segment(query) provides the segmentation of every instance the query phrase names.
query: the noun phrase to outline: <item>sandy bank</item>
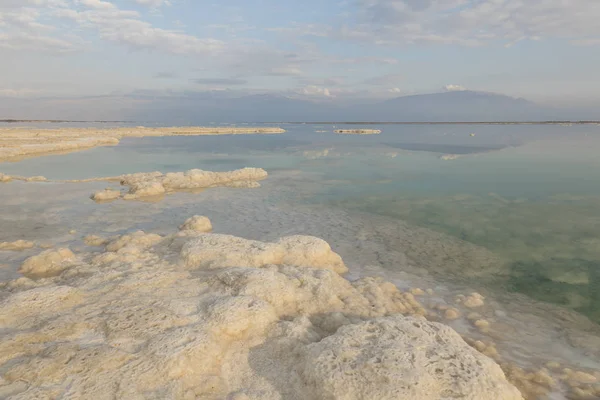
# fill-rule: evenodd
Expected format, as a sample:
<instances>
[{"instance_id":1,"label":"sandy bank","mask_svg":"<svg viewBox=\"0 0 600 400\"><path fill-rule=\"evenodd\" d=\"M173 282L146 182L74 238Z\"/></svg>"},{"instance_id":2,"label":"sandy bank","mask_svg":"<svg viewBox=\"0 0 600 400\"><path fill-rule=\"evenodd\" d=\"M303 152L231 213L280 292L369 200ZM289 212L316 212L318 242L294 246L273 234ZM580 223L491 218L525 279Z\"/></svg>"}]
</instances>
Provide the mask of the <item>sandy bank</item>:
<instances>
[{"instance_id":1,"label":"sandy bank","mask_svg":"<svg viewBox=\"0 0 600 400\"><path fill-rule=\"evenodd\" d=\"M97 129L85 128L44 129L26 128L6 128L0 129L0 162L55 153L65 153L103 146L117 145L122 138L129 137L164 136L189 136L247 134L276 134L286 132L282 129L274 127L178 127L159 128L134 127L130 128Z\"/></svg>"},{"instance_id":2,"label":"sandy bank","mask_svg":"<svg viewBox=\"0 0 600 400\"><path fill-rule=\"evenodd\" d=\"M139 232L95 242L105 247L101 252L74 252L64 249L46 251L25 261L20 271L26 276L3 284L0 301L0 325L8 339L0 343L0 395L14 399L52 398L293 399L426 399L459 398L475 400L523 399L518 390L507 381L500 366L467 343L448 326L428 321L429 313L411 292L401 292L393 284L371 277L351 282L338 275L346 270L343 261L323 240L308 236L289 236L273 242L253 241L228 235L204 233L211 228L208 219L196 217L185 222L178 233L164 236Z\"/></svg>"},{"instance_id":3,"label":"sandy bank","mask_svg":"<svg viewBox=\"0 0 600 400\"><path fill-rule=\"evenodd\" d=\"M380 130L370 129L341 129L333 131L338 134L362 134L366 135L371 134L379 134L383 131Z\"/></svg>"}]
</instances>

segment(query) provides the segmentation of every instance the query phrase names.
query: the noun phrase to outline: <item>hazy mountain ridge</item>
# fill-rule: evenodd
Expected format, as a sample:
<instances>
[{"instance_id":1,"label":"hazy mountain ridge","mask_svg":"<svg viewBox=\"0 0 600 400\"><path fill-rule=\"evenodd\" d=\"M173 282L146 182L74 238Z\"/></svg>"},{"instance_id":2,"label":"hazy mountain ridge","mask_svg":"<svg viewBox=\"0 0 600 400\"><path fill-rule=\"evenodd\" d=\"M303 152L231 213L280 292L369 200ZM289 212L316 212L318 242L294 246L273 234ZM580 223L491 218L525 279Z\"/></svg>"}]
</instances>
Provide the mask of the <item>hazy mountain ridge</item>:
<instances>
[{"instance_id":1,"label":"hazy mountain ridge","mask_svg":"<svg viewBox=\"0 0 600 400\"><path fill-rule=\"evenodd\" d=\"M539 106L526 100L498 94L468 91L428 94L404 96L384 101L369 102L358 106L340 106L333 103L320 103L277 95L264 94L232 98L226 97L188 98L183 105L181 100L158 101L157 108L150 113L143 112L134 119L146 120L152 117L163 119L182 119L194 124L207 121L218 122L258 122L319 121L430 122L446 121L450 122L467 121L528 121L535 120L568 119L566 113Z\"/></svg>"},{"instance_id":2,"label":"hazy mountain ridge","mask_svg":"<svg viewBox=\"0 0 600 400\"><path fill-rule=\"evenodd\" d=\"M334 121L417 122L541 121L552 120L598 120L600 116L593 110L573 110L544 107L521 98L515 98L500 94L470 91L460 91L403 96L383 101L366 101L359 105L340 105L342 99L332 99L320 102L290 97L279 94L258 94L241 96L237 93L225 92L200 92L160 93L140 91L120 96L108 96L67 101L57 98L12 100L8 103L0 102L0 117L10 119L121 120L170 124L181 124L234 123Z\"/></svg>"}]
</instances>

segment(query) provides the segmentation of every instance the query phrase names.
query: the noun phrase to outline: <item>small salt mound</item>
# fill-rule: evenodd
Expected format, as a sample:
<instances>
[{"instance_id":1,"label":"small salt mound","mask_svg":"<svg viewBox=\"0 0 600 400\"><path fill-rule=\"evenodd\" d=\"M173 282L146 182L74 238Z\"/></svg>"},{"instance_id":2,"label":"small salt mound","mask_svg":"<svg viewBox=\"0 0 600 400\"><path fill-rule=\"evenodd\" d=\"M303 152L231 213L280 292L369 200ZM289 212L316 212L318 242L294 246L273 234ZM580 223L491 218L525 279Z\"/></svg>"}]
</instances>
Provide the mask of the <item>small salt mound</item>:
<instances>
[{"instance_id":1,"label":"small salt mound","mask_svg":"<svg viewBox=\"0 0 600 400\"><path fill-rule=\"evenodd\" d=\"M83 240L86 245L91 246L102 246L106 244L107 243L107 239L101 237L96 235L87 235L89 236L85 236Z\"/></svg>"},{"instance_id":2,"label":"small salt mound","mask_svg":"<svg viewBox=\"0 0 600 400\"><path fill-rule=\"evenodd\" d=\"M129 187L129 192L122 198L129 200L147 197L159 196L172 192L207 188L220 186L241 187L247 187L251 188L258 187L257 181L265 179L268 175L265 170L258 168L242 168L244 169L226 172L214 172L195 169L184 172L171 173L163 174L159 172L130 174L121 176L121 184Z\"/></svg>"},{"instance_id":3,"label":"small salt mound","mask_svg":"<svg viewBox=\"0 0 600 400\"><path fill-rule=\"evenodd\" d=\"M109 201L117 199L121 196L121 192L117 190L107 188L103 190L95 192L92 196L91 195L92 200L99 202L105 201Z\"/></svg>"},{"instance_id":4,"label":"small salt mound","mask_svg":"<svg viewBox=\"0 0 600 400\"><path fill-rule=\"evenodd\" d=\"M18 241L10 242L0 242L0 250L11 251L20 251L32 248L35 246L35 243L31 241L21 240L16 240Z\"/></svg>"},{"instance_id":5,"label":"small salt mound","mask_svg":"<svg viewBox=\"0 0 600 400\"><path fill-rule=\"evenodd\" d=\"M4 183L13 181L14 180L22 181L27 182L45 182L49 180L46 177L42 176L25 177L21 176L12 176L1 173L0 174L0 183Z\"/></svg>"},{"instance_id":6,"label":"small salt mound","mask_svg":"<svg viewBox=\"0 0 600 400\"><path fill-rule=\"evenodd\" d=\"M4 183L9 182L12 180L12 177L3 173L0 173L0 183Z\"/></svg>"},{"instance_id":7,"label":"small salt mound","mask_svg":"<svg viewBox=\"0 0 600 400\"><path fill-rule=\"evenodd\" d=\"M38 278L55 276L71 266L76 257L68 248L62 248L57 250L47 250L35 256L33 256L25 260L19 269L19 272L29 278Z\"/></svg>"},{"instance_id":8,"label":"small salt mound","mask_svg":"<svg viewBox=\"0 0 600 400\"><path fill-rule=\"evenodd\" d=\"M475 308L482 307L485 303L485 297L478 293L474 292L467 296L462 295L458 295L455 300L458 303L462 303L466 307L471 308Z\"/></svg>"},{"instance_id":9,"label":"small salt mound","mask_svg":"<svg viewBox=\"0 0 600 400\"><path fill-rule=\"evenodd\" d=\"M212 231L212 226L211 222L207 217L203 216L194 216L184 221L186 222L178 228L182 231L208 232Z\"/></svg>"},{"instance_id":10,"label":"small salt mound","mask_svg":"<svg viewBox=\"0 0 600 400\"><path fill-rule=\"evenodd\" d=\"M490 359L484 357L465 343L457 333L447 326L414 318L394 316L341 327L335 334L306 347L304 356L305 364L301 371L314 399L400 399L423 400L454 398L469 400L522 400L518 390L507 382L500 367Z\"/></svg>"},{"instance_id":11,"label":"small salt mound","mask_svg":"<svg viewBox=\"0 0 600 400\"><path fill-rule=\"evenodd\" d=\"M124 248L129 247L139 249L145 249L158 243L164 238L159 235L155 234L148 234L142 231L138 231L131 234L124 235L110 242L106 246L106 250L110 252L116 252Z\"/></svg>"},{"instance_id":12,"label":"small salt mound","mask_svg":"<svg viewBox=\"0 0 600 400\"><path fill-rule=\"evenodd\" d=\"M249 240L228 235L214 234L199 237L192 240L183 246L181 254L182 261L187 268L217 268L238 266L259 267L270 265L281 265L285 264L330 269L339 273L346 273L347 269L339 255L333 252L326 242L317 238L306 236L294 236L281 239L275 243L267 243Z\"/></svg>"}]
</instances>

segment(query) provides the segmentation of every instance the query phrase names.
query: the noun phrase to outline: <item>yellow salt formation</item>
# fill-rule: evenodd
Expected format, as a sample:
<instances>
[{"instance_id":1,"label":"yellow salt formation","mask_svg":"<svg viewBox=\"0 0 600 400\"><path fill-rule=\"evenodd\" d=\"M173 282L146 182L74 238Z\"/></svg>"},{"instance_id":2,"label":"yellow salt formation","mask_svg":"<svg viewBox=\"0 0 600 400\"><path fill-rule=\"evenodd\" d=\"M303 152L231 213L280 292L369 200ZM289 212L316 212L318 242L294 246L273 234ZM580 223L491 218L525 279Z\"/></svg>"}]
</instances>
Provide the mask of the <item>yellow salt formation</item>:
<instances>
[{"instance_id":1,"label":"yellow salt formation","mask_svg":"<svg viewBox=\"0 0 600 400\"><path fill-rule=\"evenodd\" d=\"M464 337L463 339L470 345L476 349L483 354L497 361L501 358L496 348L496 346L493 342L489 341L483 342L485 341L471 339L473 338Z\"/></svg>"},{"instance_id":2,"label":"yellow salt formation","mask_svg":"<svg viewBox=\"0 0 600 400\"><path fill-rule=\"evenodd\" d=\"M188 219L179 227L180 231L208 232L212 231L212 226L211 222L207 217L203 216L193 216Z\"/></svg>"},{"instance_id":3,"label":"yellow salt formation","mask_svg":"<svg viewBox=\"0 0 600 400\"><path fill-rule=\"evenodd\" d=\"M89 246L101 246L105 245L108 241L109 240L96 235L88 235L83 238L84 243Z\"/></svg>"},{"instance_id":4,"label":"yellow salt formation","mask_svg":"<svg viewBox=\"0 0 600 400\"><path fill-rule=\"evenodd\" d=\"M557 384L556 380L549 374L548 370L544 369L533 371L527 371L510 363L502 363L500 364L506 375L507 379L517 387L521 392L525 400L540 400L548 397L545 397L556 388Z\"/></svg>"},{"instance_id":5,"label":"yellow salt formation","mask_svg":"<svg viewBox=\"0 0 600 400\"><path fill-rule=\"evenodd\" d=\"M477 308L482 306L486 303L484 301L485 297L475 292L467 296L461 295L456 296L455 301L457 303L459 303L469 308Z\"/></svg>"},{"instance_id":6,"label":"yellow salt formation","mask_svg":"<svg viewBox=\"0 0 600 400\"><path fill-rule=\"evenodd\" d=\"M99 191L98 191L91 195L91 199L97 202L102 202L111 201L117 199L121 197L121 192L118 190L107 188L106 189Z\"/></svg>"},{"instance_id":7,"label":"yellow salt formation","mask_svg":"<svg viewBox=\"0 0 600 400\"><path fill-rule=\"evenodd\" d=\"M0 174L0 183L5 183L13 181L35 182L45 182L49 179L45 178L47 177L41 176L26 177L20 176L12 176L1 173Z\"/></svg>"},{"instance_id":8,"label":"yellow salt formation","mask_svg":"<svg viewBox=\"0 0 600 400\"><path fill-rule=\"evenodd\" d=\"M490 325L489 321L481 319L477 319L473 324L476 328L477 327L480 332L485 333L489 332L490 326Z\"/></svg>"},{"instance_id":9,"label":"yellow salt formation","mask_svg":"<svg viewBox=\"0 0 600 400\"><path fill-rule=\"evenodd\" d=\"M445 310L444 315L445 318L449 320L454 320L460 318L460 313L457 309L453 308L448 308L450 309Z\"/></svg>"},{"instance_id":10,"label":"yellow salt formation","mask_svg":"<svg viewBox=\"0 0 600 400\"><path fill-rule=\"evenodd\" d=\"M44 251L38 255L29 258L25 260L19 269L20 273L29 278L38 278L56 276L69 267L76 259L75 255L67 248L62 248L55 250L48 250Z\"/></svg>"},{"instance_id":11,"label":"yellow salt formation","mask_svg":"<svg viewBox=\"0 0 600 400\"><path fill-rule=\"evenodd\" d=\"M30 249L34 247L35 243L31 241L21 240L16 240L18 241L8 242L0 242L0 251L4 250L5 251L20 251Z\"/></svg>"}]
</instances>

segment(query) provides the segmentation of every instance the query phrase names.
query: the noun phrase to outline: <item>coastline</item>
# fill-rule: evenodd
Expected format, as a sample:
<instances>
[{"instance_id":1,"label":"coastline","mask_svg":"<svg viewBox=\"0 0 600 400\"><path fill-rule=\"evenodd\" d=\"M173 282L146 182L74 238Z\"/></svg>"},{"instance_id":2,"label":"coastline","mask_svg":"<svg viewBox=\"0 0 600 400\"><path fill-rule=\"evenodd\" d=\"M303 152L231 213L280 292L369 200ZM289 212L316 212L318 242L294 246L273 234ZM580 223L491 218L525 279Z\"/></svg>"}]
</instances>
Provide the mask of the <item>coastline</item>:
<instances>
[{"instance_id":1,"label":"coastline","mask_svg":"<svg viewBox=\"0 0 600 400\"><path fill-rule=\"evenodd\" d=\"M128 128L123 127L119 128L95 129L73 128L44 129L30 128L0 128L0 162L11 161L17 161L22 159L52 154L63 154L103 146L117 146L122 138L158 137L163 136L192 136L258 134L276 134L285 133L284 129L273 127L177 127L156 128L138 127Z\"/></svg>"},{"instance_id":2,"label":"coastline","mask_svg":"<svg viewBox=\"0 0 600 400\"><path fill-rule=\"evenodd\" d=\"M594 342L574 329L570 331L565 321L579 325L582 319L567 311L561 314L559 307L540 305L540 310L554 317L552 324L523 314L520 325L512 326L513 309L496 302L492 294L480 292L486 296L484 305L472 310L462 304L477 287L457 292L449 291L442 286L445 282L430 276L418 276L411 282L406 271L419 274L424 262L428 269L448 269L449 259L458 271L466 272L460 266L472 264L461 257L472 255L476 258L487 257L473 246L460 249L458 241L449 241L413 227L387 223L384 218L373 219L369 216L362 220L355 215L340 213L320 214L310 209L303 210L291 205L278 213L272 212L272 192L283 180L288 181L295 174L277 173L265 181L266 191L233 192L229 189L210 189L199 196L179 195L169 196L164 205L114 203L114 210L121 210L121 218L107 220L108 205L97 205L88 201L86 208L94 211L94 216L62 206L66 211L63 218L80 213L79 219L65 219L63 229L69 238L50 247L57 249L69 246L77 258L98 255L98 249L81 248L80 241L90 235L99 234L97 244L118 235L121 239L137 229L143 229L154 234L156 226L161 237L172 235L174 215L187 215L209 199L212 203L211 209L202 210L200 214L210 216L218 233L233 233L237 236L269 244L291 234L304 234L322 236L338 254L342 255L350 269L349 282L389 274L392 279L384 278L395 285L404 296L411 294L427 313L426 319L443 323L460 333L468 344L487 357L500 357L505 373L524 392L528 390L548 393L566 390L575 399L579 390L589 392L594 385L576 379L600 379L594 373L594 363L562 361L561 351L567 352L564 341L578 344L578 350L590 357ZM514 360L524 359L534 342L527 337L533 330L527 327L532 324L539 324L545 345L559 348L551 355L531 360L530 365L514 364ZM49 245L40 241L35 247L25 249L23 255L35 256ZM562 336L548 339L545 333L553 333L553 323L562 328ZM40 190L61 190L61 182L56 181L51 185L39 185ZM401 273L397 274L373 267L379 264L395 268ZM299 176L300 181L282 190L293 190L296 197L303 177ZM351 323L349 338L360 332L359 324ZM72 185L73 190L82 190L86 196L91 192L87 186ZM13 186L15 193L23 193L24 185L18 182ZM27 191L34 194L37 186L27 184ZM151 219L155 228L148 230L144 227ZM165 261L172 262L178 256L171 253ZM242 389L246 396L253 398L253 391ZM44 286L59 278L47 277ZM238 371L229 371L227 379L236 376ZM124 253L131 255L137 251L130 247ZM69 267L59 277L63 275L76 272ZM519 343L519 331L523 335L524 343ZM50 215L39 220L56 220ZM22 196L15 205L25 204ZM197 270L201 277L206 276L204 270ZM106 226L112 220L118 227ZM530 393L526 399L539 398ZM102 185L91 181L85 185ZM452 309L458 310L458 318L452 319L456 315ZM379 322L362 321L379 326ZM556 359L561 360L560 367L556 367ZM244 355L235 360L244 362ZM84 226L78 226L78 221L84 221ZM106 265L105 271L110 271L111 265ZM571 369L570 375L562 369ZM199 276L194 272L192 279ZM433 289L433 295L426 290Z\"/></svg>"}]
</instances>

